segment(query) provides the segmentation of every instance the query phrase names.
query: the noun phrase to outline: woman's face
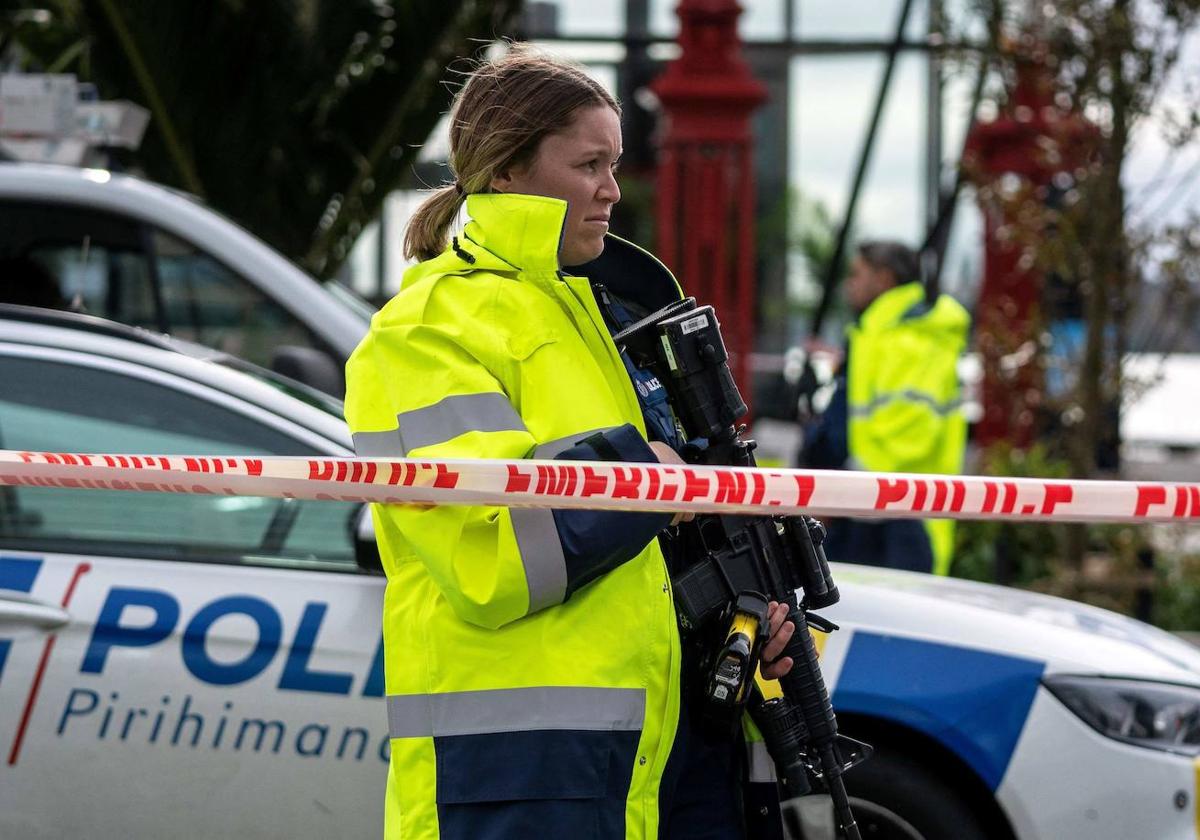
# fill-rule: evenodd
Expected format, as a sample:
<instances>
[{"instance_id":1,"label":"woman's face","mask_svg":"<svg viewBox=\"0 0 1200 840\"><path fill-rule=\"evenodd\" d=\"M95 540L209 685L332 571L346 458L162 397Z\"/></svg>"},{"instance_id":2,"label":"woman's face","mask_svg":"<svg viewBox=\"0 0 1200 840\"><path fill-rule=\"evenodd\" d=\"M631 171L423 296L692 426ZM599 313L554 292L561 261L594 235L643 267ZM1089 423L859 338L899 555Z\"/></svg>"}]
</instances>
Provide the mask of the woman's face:
<instances>
[{"instance_id":1,"label":"woman's face","mask_svg":"<svg viewBox=\"0 0 1200 840\"><path fill-rule=\"evenodd\" d=\"M544 196L566 200L568 207L559 254L559 264L567 266L580 265L598 257L603 250L611 209L621 198L614 174L622 148L619 116L607 104L581 108L565 130L544 137L529 165L512 168L492 179L492 187L497 191Z\"/></svg>"}]
</instances>

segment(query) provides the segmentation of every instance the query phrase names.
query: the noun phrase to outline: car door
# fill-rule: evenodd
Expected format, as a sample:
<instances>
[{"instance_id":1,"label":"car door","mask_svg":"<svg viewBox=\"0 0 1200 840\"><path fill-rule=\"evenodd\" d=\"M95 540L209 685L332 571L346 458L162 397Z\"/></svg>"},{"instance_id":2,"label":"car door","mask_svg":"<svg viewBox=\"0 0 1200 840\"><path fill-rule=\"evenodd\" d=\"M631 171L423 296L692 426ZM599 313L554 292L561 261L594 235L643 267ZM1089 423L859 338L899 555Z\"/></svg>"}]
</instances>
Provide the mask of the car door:
<instances>
[{"instance_id":1,"label":"car door","mask_svg":"<svg viewBox=\"0 0 1200 840\"><path fill-rule=\"evenodd\" d=\"M22 487L3 487L0 505L0 837L377 837L388 758L379 625L383 580L355 567L352 529L359 510L349 503ZM346 454L338 445L296 424L207 385L129 362L62 349L0 344L0 449L182 454Z\"/></svg>"}]
</instances>

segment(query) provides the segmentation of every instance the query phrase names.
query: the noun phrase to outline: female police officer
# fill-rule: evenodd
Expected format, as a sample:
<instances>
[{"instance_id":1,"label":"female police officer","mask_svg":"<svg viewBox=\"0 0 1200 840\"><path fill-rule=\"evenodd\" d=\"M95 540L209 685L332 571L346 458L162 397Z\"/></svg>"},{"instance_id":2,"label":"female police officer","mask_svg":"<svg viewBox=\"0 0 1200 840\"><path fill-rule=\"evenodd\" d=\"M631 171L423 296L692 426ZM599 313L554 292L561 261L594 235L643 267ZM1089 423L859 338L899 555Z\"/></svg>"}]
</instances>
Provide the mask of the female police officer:
<instances>
[{"instance_id":1,"label":"female police officer","mask_svg":"<svg viewBox=\"0 0 1200 840\"><path fill-rule=\"evenodd\" d=\"M681 725L680 646L666 564L655 535L673 523L669 514L463 507L375 506L376 531L388 579L383 620L391 754L385 822L387 838L527 838L539 833L575 838L736 837L743 834L733 740L712 744ZM348 363L346 414L359 456L431 458L555 458L677 462L665 415L643 382L640 400L599 305L651 311L681 295L672 276L654 257L607 234L609 215L620 195L613 173L622 149L618 105L577 67L518 47L503 58L476 68L456 97L450 131L453 184L437 191L419 208L406 233L406 253L419 258ZM764 661L779 655L792 630L778 607ZM470 223L447 242L449 230L464 199ZM785 657L763 672L769 677L784 674L792 663Z\"/></svg>"}]
</instances>

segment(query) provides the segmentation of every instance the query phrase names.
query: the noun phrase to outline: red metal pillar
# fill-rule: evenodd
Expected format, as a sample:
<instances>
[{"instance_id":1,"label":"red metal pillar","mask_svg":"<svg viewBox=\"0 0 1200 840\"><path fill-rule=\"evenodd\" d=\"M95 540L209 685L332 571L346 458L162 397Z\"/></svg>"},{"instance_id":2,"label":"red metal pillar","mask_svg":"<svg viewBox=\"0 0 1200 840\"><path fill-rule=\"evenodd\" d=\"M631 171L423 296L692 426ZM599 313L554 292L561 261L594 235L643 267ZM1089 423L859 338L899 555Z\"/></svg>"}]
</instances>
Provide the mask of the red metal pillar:
<instances>
[{"instance_id":1,"label":"red metal pillar","mask_svg":"<svg viewBox=\"0 0 1200 840\"><path fill-rule=\"evenodd\" d=\"M676 10L681 22L679 42L683 52L651 86L663 106L665 119L659 163L656 217L659 254L689 295L716 308L739 387L748 403L751 396L748 363L755 341L754 188L750 113L767 98L764 86L753 78L742 56L736 23L742 9L735 0L682 0Z\"/></svg>"},{"instance_id":2,"label":"red metal pillar","mask_svg":"<svg viewBox=\"0 0 1200 840\"><path fill-rule=\"evenodd\" d=\"M1014 47L1016 82L998 119L975 125L968 138L963 163L966 174L976 185L985 221L984 242L985 250L984 277L976 308L976 343L983 360L982 417L975 430L975 440L981 447L1001 440L1026 449L1034 440L1037 409L1044 393L1040 331L1043 325L1043 277L1036 265L1035 250L1046 237L1055 235L1047 223L1045 203L1055 176L1065 172L1074 177L1089 158L1096 129L1080 115L1056 105L1054 79L1046 63L1045 45L1028 33Z\"/></svg>"}]
</instances>

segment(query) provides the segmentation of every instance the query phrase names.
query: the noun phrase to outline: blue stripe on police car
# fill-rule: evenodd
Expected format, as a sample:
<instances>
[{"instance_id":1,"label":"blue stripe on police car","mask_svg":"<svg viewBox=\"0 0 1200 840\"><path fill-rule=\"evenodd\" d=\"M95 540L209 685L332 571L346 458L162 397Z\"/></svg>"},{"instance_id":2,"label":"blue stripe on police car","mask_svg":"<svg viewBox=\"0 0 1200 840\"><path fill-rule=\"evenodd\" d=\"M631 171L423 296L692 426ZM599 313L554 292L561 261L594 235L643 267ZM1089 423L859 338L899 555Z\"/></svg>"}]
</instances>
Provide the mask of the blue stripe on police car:
<instances>
[{"instance_id":1,"label":"blue stripe on police car","mask_svg":"<svg viewBox=\"0 0 1200 840\"><path fill-rule=\"evenodd\" d=\"M8 590L27 594L32 592L33 586L43 562L40 558L36 559L9 557L0 556L0 590ZM13 642L9 639L0 639L0 680L3 679L5 664Z\"/></svg>"}]
</instances>

